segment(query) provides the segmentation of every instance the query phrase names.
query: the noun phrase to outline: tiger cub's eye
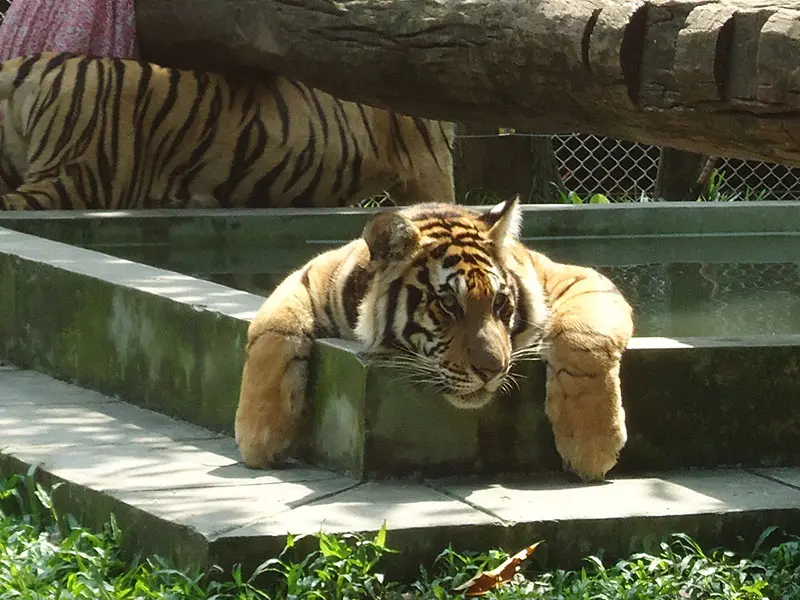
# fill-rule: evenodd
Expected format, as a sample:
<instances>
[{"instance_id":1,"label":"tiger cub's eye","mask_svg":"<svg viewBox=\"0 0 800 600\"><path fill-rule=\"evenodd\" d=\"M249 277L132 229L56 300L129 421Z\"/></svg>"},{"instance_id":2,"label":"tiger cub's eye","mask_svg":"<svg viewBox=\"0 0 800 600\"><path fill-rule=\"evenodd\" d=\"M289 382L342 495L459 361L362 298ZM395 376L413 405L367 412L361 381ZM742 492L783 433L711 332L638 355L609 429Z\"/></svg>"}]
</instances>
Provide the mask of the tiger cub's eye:
<instances>
[{"instance_id":1,"label":"tiger cub's eye","mask_svg":"<svg viewBox=\"0 0 800 600\"><path fill-rule=\"evenodd\" d=\"M507 293L502 292L498 292L495 296L493 306L493 310L496 315L500 315L510 307L510 299Z\"/></svg>"},{"instance_id":2,"label":"tiger cub's eye","mask_svg":"<svg viewBox=\"0 0 800 600\"><path fill-rule=\"evenodd\" d=\"M458 315L460 310L460 304L455 296L451 294L449 294L439 298L439 303L441 308L446 312L453 316Z\"/></svg>"}]
</instances>

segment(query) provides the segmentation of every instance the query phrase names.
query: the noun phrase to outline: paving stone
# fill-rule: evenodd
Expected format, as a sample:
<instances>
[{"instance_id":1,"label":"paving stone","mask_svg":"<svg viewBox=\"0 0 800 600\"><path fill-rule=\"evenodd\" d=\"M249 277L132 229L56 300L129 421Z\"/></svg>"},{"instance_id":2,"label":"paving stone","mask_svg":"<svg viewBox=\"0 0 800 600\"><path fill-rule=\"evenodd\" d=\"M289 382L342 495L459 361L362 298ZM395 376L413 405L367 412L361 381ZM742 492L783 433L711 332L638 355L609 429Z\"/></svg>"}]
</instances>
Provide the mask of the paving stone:
<instances>
[{"instance_id":1,"label":"paving stone","mask_svg":"<svg viewBox=\"0 0 800 600\"><path fill-rule=\"evenodd\" d=\"M264 476L261 484L239 485L229 480L229 485L215 485L207 487L178 487L171 489L148 490L144 492L115 491L111 494L120 501L172 522L187 526L208 537L220 535L265 519L275 518L281 520L294 513L297 508L320 499L339 494L357 485L357 481L348 477L336 476L305 481L280 481L273 476Z\"/></svg>"},{"instance_id":2,"label":"paving stone","mask_svg":"<svg viewBox=\"0 0 800 600\"><path fill-rule=\"evenodd\" d=\"M795 488L800 489L800 468L784 467L786 468L754 469L753 472L759 475Z\"/></svg>"},{"instance_id":3,"label":"paving stone","mask_svg":"<svg viewBox=\"0 0 800 600\"><path fill-rule=\"evenodd\" d=\"M425 485L412 483L373 481L323 500L299 507L275 520L267 519L231 533L235 537L264 536L284 536L287 532L297 534L319 532L377 531L385 521L388 530L487 524L499 524L498 520L488 515Z\"/></svg>"},{"instance_id":4,"label":"paving stone","mask_svg":"<svg viewBox=\"0 0 800 600\"><path fill-rule=\"evenodd\" d=\"M72 403L34 404L30 403L20 404L0 405L0 427L3 431L2 446L19 450L41 446L54 447L77 446L81 447L110 444L163 444L184 440L218 438L220 434L118 401L77 403L74 399ZM0 381L0 391L4 387Z\"/></svg>"},{"instance_id":5,"label":"paving stone","mask_svg":"<svg viewBox=\"0 0 800 600\"><path fill-rule=\"evenodd\" d=\"M113 399L96 392L54 379L32 370L23 370L9 366L0 367L0 407L18 404L52 405L61 404L78 404L78 405L115 402Z\"/></svg>"},{"instance_id":6,"label":"paving stone","mask_svg":"<svg viewBox=\"0 0 800 600\"><path fill-rule=\"evenodd\" d=\"M792 528L800 518L800 469L726 470L658 473L638 478L616 478L606 484L584 485L561 475L475 479L439 479L422 483L389 480L366 482L295 463L284 469L261 471L244 468L233 440L31 372L2 370L0 374L0 445L0 471L25 473L32 464L40 465L39 477L46 483L67 482L53 493L55 500L93 526L101 526L114 513L127 536L123 547L130 552L160 553L187 567L218 563L227 568L239 562L247 571L282 549L287 533L346 532L373 532L387 524L389 546L403 551L395 563L410 577L421 564L432 564L437 554L451 543L454 548L478 550L501 546L511 550L538 539L547 539L549 565L576 566L583 556L604 547L614 557L656 547L660 539L674 531L684 531L714 544L740 537L754 538L769 524Z\"/></svg>"},{"instance_id":7,"label":"paving stone","mask_svg":"<svg viewBox=\"0 0 800 600\"><path fill-rule=\"evenodd\" d=\"M81 447L69 447L66 452L63 447L42 445L21 449L8 448L7 452L26 462L39 465L58 477L101 491L134 491L161 490L223 486L268 485L289 482L330 480L339 477L330 471L313 468L296 468L276 470L250 470L241 465L233 440L227 438L216 440L200 440L193 443L159 445L150 443ZM339 478L350 483L350 478Z\"/></svg>"},{"instance_id":8,"label":"paving stone","mask_svg":"<svg viewBox=\"0 0 800 600\"><path fill-rule=\"evenodd\" d=\"M573 519L601 519L656 516L795 507L800 506L800 491L779 484L741 470L672 472L641 478L621 478L598 484L585 484L570 482L558 477L529 479L513 478L488 485L484 483L453 483L443 480L432 483L438 488L494 515L508 523Z\"/></svg>"}]
</instances>

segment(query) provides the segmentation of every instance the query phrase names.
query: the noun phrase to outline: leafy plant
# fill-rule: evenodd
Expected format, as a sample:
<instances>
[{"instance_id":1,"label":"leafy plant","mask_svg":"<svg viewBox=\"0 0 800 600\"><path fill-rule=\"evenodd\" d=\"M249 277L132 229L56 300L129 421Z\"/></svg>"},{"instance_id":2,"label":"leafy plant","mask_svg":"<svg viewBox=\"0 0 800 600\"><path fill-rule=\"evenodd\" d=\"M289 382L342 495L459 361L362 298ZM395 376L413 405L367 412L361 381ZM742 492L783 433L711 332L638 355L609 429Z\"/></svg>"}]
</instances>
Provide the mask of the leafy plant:
<instances>
[{"instance_id":1,"label":"leafy plant","mask_svg":"<svg viewBox=\"0 0 800 600\"><path fill-rule=\"evenodd\" d=\"M161 600L174 599L197 600L321 599L444 600L464 598L452 591L480 572L492 570L509 558L501 549L478 553L462 553L447 547L429 568L422 567L416 583L388 582L379 569L382 559L394 550L387 548L385 526L372 539L353 534L341 535L290 536L280 557L265 561L253 575L246 578L239 567L225 575L218 567L206 572L184 572L157 556L129 562L120 555L121 532L113 518L99 534L91 531L57 512L47 490L36 482L33 472L0 480L0 598L43 598L89 600ZM535 572L528 563L511 580L480 597L489 600L759 600L800 600L800 539L767 528L749 556L737 555L727 550L706 551L688 535L678 534L661 544L657 553L638 553L608 566L599 555L588 557L582 570ZM302 548L315 542L316 549L306 554Z\"/></svg>"},{"instance_id":2,"label":"leafy plant","mask_svg":"<svg viewBox=\"0 0 800 600\"><path fill-rule=\"evenodd\" d=\"M565 192L557 187L559 190L559 196L562 204L607 204L611 202L608 197L599 193L592 194L585 202L575 191L569 191Z\"/></svg>"},{"instance_id":3,"label":"leafy plant","mask_svg":"<svg viewBox=\"0 0 800 600\"><path fill-rule=\"evenodd\" d=\"M265 572L276 573L279 578L277 593L281 597L315 600L349 600L381 598L391 593L394 586L387 584L382 573L375 572L375 568L384 555L393 551L386 547L385 523L373 540L352 534L337 536L321 533L317 534L318 549L302 558L291 557L298 541L304 537L288 536L286 545L280 557L268 560L257 569L256 576Z\"/></svg>"},{"instance_id":4,"label":"leafy plant","mask_svg":"<svg viewBox=\"0 0 800 600\"><path fill-rule=\"evenodd\" d=\"M752 187L746 186L743 196L740 192L725 192L726 175L725 171L715 170L710 174L708 188L705 194L698 197L697 201L725 202L740 201L762 201L766 199L767 190L763 189L757 192Z\"/></svg>"}]
</instances>

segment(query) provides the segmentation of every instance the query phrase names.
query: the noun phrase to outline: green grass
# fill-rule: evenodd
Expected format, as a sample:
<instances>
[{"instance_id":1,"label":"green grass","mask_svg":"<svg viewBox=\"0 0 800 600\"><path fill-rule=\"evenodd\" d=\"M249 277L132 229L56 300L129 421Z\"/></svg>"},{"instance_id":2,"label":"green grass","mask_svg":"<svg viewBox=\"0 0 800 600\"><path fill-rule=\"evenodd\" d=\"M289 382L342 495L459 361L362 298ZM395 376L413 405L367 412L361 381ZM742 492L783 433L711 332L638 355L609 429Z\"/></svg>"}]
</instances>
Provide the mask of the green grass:
<instances>
[{"instance_id":1,"label":"green grass","mask_svg":"<svg viewBox=\"0 0 800 600\"><path fill-rule=\"evenodd\" d=\"M320 600L383 598L389 600L459 598L450 591L480 571L495 567L508 556L498 549L481 554L462 554L446 548L432 565L422 567L415 583L389 581L380 573L385 557L393 552L386 545L386 530L373 537L319 535L315 537L316 550L308 554L300 552L299 538L290 536L282 555L266 561L252 577L244 578L239 570L225 574L216 569L206 573L183 573L156 556L128 562L119 555L121 533L112 519L102 533L94 533L56 512L47 492L29 476L0 479L0 598L52 599L230 599L282 598ZM588 557L581 571L532 572L533 559L513 580L481 598L500 600L618 600L751 599L800 600L800 540L769 529L762 536L751 555L741 556L725 550L706 551L686 535L678 534L661 544L658 554L638 554L609 565L597 557Z\"/></svg>"}]
</instances>

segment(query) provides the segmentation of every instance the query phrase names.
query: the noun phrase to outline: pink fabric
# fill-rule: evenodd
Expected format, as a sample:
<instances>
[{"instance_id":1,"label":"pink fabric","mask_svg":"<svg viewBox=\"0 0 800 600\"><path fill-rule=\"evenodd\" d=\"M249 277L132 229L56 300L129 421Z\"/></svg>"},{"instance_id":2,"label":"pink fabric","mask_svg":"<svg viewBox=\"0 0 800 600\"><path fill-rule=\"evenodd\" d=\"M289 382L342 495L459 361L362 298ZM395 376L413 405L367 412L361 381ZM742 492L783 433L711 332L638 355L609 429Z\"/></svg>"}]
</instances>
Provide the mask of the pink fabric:
<instances>
[{"instance_id":1,"label":"pink fabric","mask_svg":"<svg viewBox=\"0 0 800 600\"><path fill-rule=\"evenodd\" d=\"M0 61L44 51L63 51L81 54L127 58L134 58L138 56L135 27L134 0L13 0L0 27Z\"/></svg>"}]
</instances>

